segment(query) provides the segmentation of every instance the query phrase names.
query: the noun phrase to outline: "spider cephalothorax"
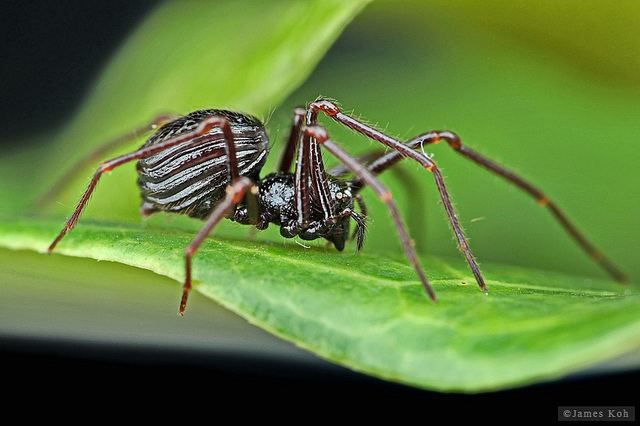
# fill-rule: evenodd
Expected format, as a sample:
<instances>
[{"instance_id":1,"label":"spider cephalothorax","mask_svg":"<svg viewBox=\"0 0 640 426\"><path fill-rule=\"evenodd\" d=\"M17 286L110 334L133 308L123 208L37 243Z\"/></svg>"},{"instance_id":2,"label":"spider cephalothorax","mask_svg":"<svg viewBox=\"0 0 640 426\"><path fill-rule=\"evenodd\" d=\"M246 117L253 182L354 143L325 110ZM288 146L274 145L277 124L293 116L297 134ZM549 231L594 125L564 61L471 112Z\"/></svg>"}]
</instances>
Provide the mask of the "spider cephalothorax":
<instances>
[{"instance_id":1,"label":"spider cephalothorax","mask_svg":"<svg viewBox=\"0 0 640 426\"><path fill-rule=\"evenodd\" d=\"M257 118L244 114L215 109L197 111L182 117L160 116L149 125L136 130L106 145L110 148L125 143L151 129L157 130L140 149L101 163L67 223L49 247L51 252L63 236L73 228L102 174L122 164L137 160L138 180L142 198L141 214L146 215L160 211L181 213L205 220L205 224L185 251L185 278L179 312L183 314L191 284L191 259L203 241L219 221L225 218L264 229L271 223L279 226L281 235L309 240L323 238L331 242L339 250L343 250L349 235L349 224L353 220L356 224L354 235L358 249L362 248L367 211L359 192L368 186L387 207L398 233L404 252L430 298L435 301L435 295L419 264L411 242L390 193L376 176L406 157L418 163L432 175L456 240L480 288L486 292L484 281L459 224L441 174L435 163L422 152L424 146L444 141L458 153L511 182L533 196L541 206L547 207L559 222L586 252L615 278L623 282L625 276L589 243L554 203L536 188L516 175L462 144L460 138L451 131L429 131L403 143L342 112L334 102L319 98L305 108L296 108L290 134L277 171L261 178L260 173L268 153L269 143L265 129ZM349 155L330 139L325 129L317 125L317 118L320 113L353 130L388 147L389 151L364 156L362 161ZM325 149L339 160L344 170L339 173L325 171L320 147ZM57 184L47 199L51 200L61 185ZM354 175L351 179L343 179L345 171ZM295 156L295 170L291 171Z\"/></svg>"},{"instance_id":2,"label":"spider cephalothorax","mask_svg":"<svg viewBox=\"0 0 640 426\"><path fill-rule=\"evenodd\" d=\"M326 218L319 201L312 196L310 212L308 223L302 225L298 223L295 199L295 178L293 174L279 172L267 175L261 182L259 194L260 204L263 209L260 213L260 220L257 225L259 229L265 229L270 222L279 226L281 235L287 238L298 237L304 240L314 240L322 237L333 243L338 250L342 251L349 236L350 220L354 219L356 227L355 235L358 249L362 248L364 236L366 216L355 211L355 200L357 199L362 211L364 205L361 199L352 187L351 183L327 176L328 194L328 207L330 214ZM241 209L241 219L235 219L239 222L248 223L243 218L248 216L247 209L244 205Z\"/></svg>"}]
</instances>

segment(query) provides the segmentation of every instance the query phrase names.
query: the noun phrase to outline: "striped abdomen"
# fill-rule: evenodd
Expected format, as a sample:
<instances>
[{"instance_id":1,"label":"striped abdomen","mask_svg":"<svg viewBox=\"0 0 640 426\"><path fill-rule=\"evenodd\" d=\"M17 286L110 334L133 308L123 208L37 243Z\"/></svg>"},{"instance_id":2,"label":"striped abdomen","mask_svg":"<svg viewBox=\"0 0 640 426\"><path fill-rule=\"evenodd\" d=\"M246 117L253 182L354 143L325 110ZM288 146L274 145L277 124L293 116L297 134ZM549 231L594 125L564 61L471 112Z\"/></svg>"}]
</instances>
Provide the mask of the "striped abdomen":
<instances>
[{"instance_id":1,"label":"striped abdomen","mask_svg":"<svg viewBox=\"0 0 640 426\"><path fill-rule=\"evenodd\" d=\"M142 211L147 214L159 211L182 213L199 218L205 218L218 201L224 197L226 187L230 182L228 174L225 141L220 128L213 128L208 134L170 148L150 157L139 160L137 164L138 180L142 198ZM239 174L257 181L268 152L268 139L261 122L254 117L222 110L201 110L180 118L160 128L143 146L149 146L165 141L175 136L195 130L201 121L212 116L222 116L228 120L234 137Z\"/></svg>"}]
</instances>

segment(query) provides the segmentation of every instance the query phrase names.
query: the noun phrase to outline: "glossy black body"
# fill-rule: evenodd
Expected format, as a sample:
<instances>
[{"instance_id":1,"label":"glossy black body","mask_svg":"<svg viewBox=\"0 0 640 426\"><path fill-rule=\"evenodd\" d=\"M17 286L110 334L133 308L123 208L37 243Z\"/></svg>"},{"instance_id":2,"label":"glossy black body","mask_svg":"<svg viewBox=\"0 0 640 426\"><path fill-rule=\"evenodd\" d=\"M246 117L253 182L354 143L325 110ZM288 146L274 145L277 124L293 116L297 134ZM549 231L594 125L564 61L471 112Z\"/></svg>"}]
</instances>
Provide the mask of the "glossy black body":
<instances>
[{"instance_id":1,"label":"glossy black body","mask_svg":"<svg viewBox=\"0 0 640 426\"><path fill-rule=\"evenodd\" d=\"M284 172L272 173L261 179L260 174L269 150L269 140L263 125L258 119L249 115L223 110L210 109L196 111L165 124L144 143L143 148L195 130L200 123L210 117L223 117L228 120L233 135L239 174L254 181L258 185L257 222L253 221L246 202L239 203L228 218L239 223L255 225L260 229L264 229L271 223L280 226L281 235L288 238L298 236L305 241L325 238L333 243L338 250L343 250L349 235L349 216L327 221L312 195L309 224L303 231L299 229L295 198L294 174ZM231 183L227 167L227 157L223 133L219 127L214 127L206 134L137 161L138 181L142 199L141 211L145 216L160 211L184 214L200 219L207 219L213 209L225 196L227 186ZM327 175L329 190L335 215L353 207L352 193L348 183Z\"/></svg>"},{"instance_id":2,"label":"glossy black body","mask_svg":"<svg viewBox=\"0 0 640 426\"><path fill-rule=\"evenodd\" d=\"M298 230L296 206L294 174L279 172L267 175L260 183L259 197L261 210L260 215L263 230L269 222L280 226L280 234L288 239L297 236L304 240L314 240L318 238L324 238L333 243L338 250L343 250L349 235L350 216L341 217L335 221L327 221L322 212L318 207L318 203L311 197L310 221L309 226L302 230ZM342 212L348 209L353 210L353 194L349 183L339 180L327 174L327 180L332 201L333 214L337 217Z\"/></svg>"}]
</instances>

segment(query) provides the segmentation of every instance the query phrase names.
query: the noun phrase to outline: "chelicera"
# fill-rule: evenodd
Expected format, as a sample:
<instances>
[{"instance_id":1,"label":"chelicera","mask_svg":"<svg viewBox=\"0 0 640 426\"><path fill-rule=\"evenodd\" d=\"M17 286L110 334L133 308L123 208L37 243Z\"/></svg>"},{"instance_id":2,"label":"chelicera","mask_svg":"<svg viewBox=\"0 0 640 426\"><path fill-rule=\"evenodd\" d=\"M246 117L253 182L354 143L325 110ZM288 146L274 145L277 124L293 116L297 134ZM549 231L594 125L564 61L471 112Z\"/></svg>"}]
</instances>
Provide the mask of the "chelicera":
<instances>
[{"instance_id":1,"label":"chelicera","mask_svg":"<svg viewBox=\"0 0 640 426\"><path fill-rule=\"evenodd\" d=\"M281 235L288 238L298 237L304 240L326 239L342 251L350 235L350 222L355 222L354 236L358 250L363 247L367 210L360 193L363 188L370 187L387 207L406 256L431 300L435 300L435 294L419 263L409 236L390 193L376 176L407 157L420 164L434 179L442 203L456 240L480 289L486 291L485 283L459 223L441 173L435 163L421 151L425 145L445 142L458 153L514 184L535 198L539 205L546 207L581 248L617 280L625 281L623 273L589 243L562 211L539 190L515 174L462 144L461 139L451 131L428 131L403 143L341 111L337 104L327 99L318 99L304 108L295 109L290 134L277 171L261 178L260 173L269 150L269 141L263 125L256 117L224 110L200 110L181 117L160 116L147 125L113 141L96 152L100 153L126 143L152 129L157 131L137 150L101 163L69 219L47 250L52 251L67 232L72 230L102 174L128 162L137 160L138 184L142 196L141 215L148 215L161 211L185 214L205 221L204 225L185 250L185 277L179 313L183 315L192 284L191 259L203 241L223 218L264 230L270 223L279 226ZM391 149L385 152L377 152L359 159L350 156L332 140L317 120L320 113L353 130ZM326 172L321 153L321 147L340 160L342 171ZM69 176L65 176L48 196L52 198ZM343 179L345 171L353 175L352 179ZM95 152L84 161L95 157Z\"/></svg>"}]
</instances>

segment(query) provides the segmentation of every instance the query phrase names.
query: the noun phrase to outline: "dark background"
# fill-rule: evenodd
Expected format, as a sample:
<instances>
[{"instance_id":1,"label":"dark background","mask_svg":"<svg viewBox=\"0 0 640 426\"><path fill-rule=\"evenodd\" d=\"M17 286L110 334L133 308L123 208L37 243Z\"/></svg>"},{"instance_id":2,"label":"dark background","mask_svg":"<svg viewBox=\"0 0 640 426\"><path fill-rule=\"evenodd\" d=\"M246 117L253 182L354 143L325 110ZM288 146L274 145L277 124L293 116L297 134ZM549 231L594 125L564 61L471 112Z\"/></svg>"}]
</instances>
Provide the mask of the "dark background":
<instances>
[{"instance_id":1,"label":"dark background","mask_svg":"<svg viewBox=\"0 0 640 426\"><path fill-rule=\"evenodd\" d=\"M116 0L112 1L59 1L3 2L0 23L1 40L0 55L2 66L0 70L0 112L3 123L0 132L0 143L8 143L13 139L25 139L37 129L60 126L72 114L96 75L132 27L158 2L154 0L143 0L131 1Z\"/></svg>"},{"instance_id":2,"label":"dark background","mask_svg":"<svg viewBox=\"0 0 640 426\"><path fill-rule=\"evenodd\" d=\"M118 411L134 407L138 410L148 408L150 415L181 414L184 403L190 411L215 418L231 410L244 416L255 415L266 418L285 418L300 410L306 414L300 422L307 416L317 420L326 416L335 420L353 416L358 419L381 419L380 415L392 415L403 423L414 422L432 423L435 418L459 421L500 421L511 424L527 421L536 424L555 423L558 406L615 406L634 405L637 400L638 373L616 374L569 379L507 391L470 395L446 394L424 391L382 381L345 370L339 367L314 370L300 365L241 357L234 358L183 352L133 350L87 344L79 345L13 340L1 341L0 361L4 388L12 388L12 394L17 400L28 401L36 399L46 405L69 401L86 408L108 406Z\"/></svg>"},{"instance_id":3,"label":"dark background","mask_svg":"<svg viewBox=\"0 0 640 426\"><path fill-rule=\"evenodd\" d=\"M144 407L143 400L152 405L156 413L166 410L179 415L187 407L192 410L203 410L214 421L220 409L228 408L231 402L262 409L252 414L283 416L289 415L292 406L306 409L309 416L331 413L337 407L346 408L359 418L384 412L396 413L398 419L410 409L421 414L412 421L430 422L436 414L456 418L516 421L525 417L529 420L555 421L557 405L632 405L637 399L638 373L579 378L503 392L474 395L438 394L387 383L338 368L330 371L314 371L304 367L252 359L213 358L186 352L147 352L90 345L78 345L5 339L0 342L0 360L3 388L11 390L12 399L33 404L34 398L43 403L71 402L73 407L109 404L114 410L118 407ZM32 2L3 4L0 25L2 31L0 81L0 113L4 120L0 132L0 144L11 144L18 139L27 141L32 129L55 128L71 115L98 72L126 34L156 2L145 1L75 2Z\"/></svg>"}]
</instances>

